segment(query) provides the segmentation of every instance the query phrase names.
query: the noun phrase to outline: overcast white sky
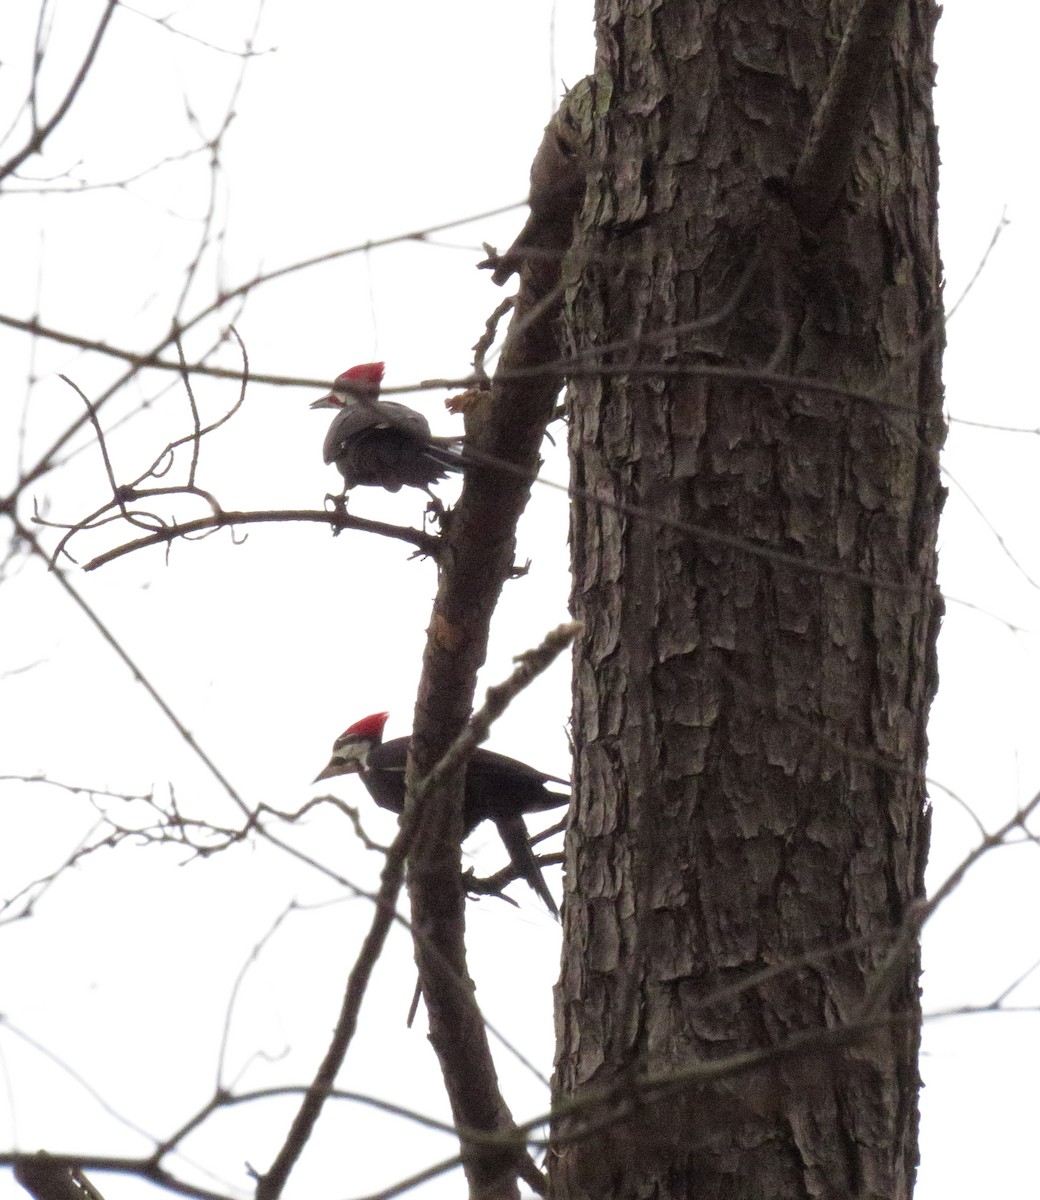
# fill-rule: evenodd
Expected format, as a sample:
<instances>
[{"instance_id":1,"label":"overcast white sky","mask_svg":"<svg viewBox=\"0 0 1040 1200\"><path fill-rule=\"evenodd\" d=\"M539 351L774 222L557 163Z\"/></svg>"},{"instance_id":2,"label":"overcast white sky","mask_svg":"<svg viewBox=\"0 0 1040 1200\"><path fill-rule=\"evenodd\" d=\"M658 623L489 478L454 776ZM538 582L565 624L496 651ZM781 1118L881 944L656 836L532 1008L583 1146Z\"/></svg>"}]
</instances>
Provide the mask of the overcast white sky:
<instances>
[{"instance_id":1,"label":"overcast white sky","mask_svg":"<svg viewBox=\"0 0 1040 1200\"><path fill-rule=\"evenodd\" d=\"M224 147L214 210L221 241L204 258L181 319L261 270L521 201L533 152L560 92L592 65L591 6L577 0L326 5L316 0L268 0L251 64ZM267 847L240 848L200 863L166 849L100 852L44 895L32 920L1 928L0 1012L91 1082L116 1111L155 1136L167 1135L211 1094L231 986L254 946L295 901L246 979L230 1024L225 1080L255 1087L308 1080L324 1045L368 910L315 873ZM400 544L298 526L254 528L239 547L227 535L139 554L73 580L250 805L300 806L338 731L363 714L389 708L388 737L408 731L435 572ZM942 230L948 301L961 295L1004 213L1010 222L949 332L946 378L949 413L959 419L1037 428L1035 292L1040 203L1035 150L1037 14L1018 0L948 4L938 39ZM952 424L945 458L953 481L942 532L942 579L951 600L941 641L942 688L932 716L930 776L955 790L991 830L1040 787L1039 596L976 511L976 504L1032 579L1040 579L1038 438ZM183 810L233 824L229 799L54 582L33 562L0 585L0 770L136 794L173 785ZM520 210L432 237L338 260L260 288L235 320L255 371L327 379L354 362L383 357L390 386L467 373L472 345L501 294L475 266L483 240L505 247L524 216ZM146 349L167 331L210 198L205 162L188 160L118 189L2 196L0 312L128 348ZM1033 1013L935 1020L926 1026L920 1200L975 1195L1034 1196L1040 1021ZM186 110L210 138L223 117L240 62L120 9L96 67L66 122L21 175L65 183L124 179L197 143ZM1040 958L1040 858L1035 845L1004 849L979 865L926 931L926 1010L990 1002ZM319 461L326 416L308 411L312 390L251 386L243 412L204 445L200 477L227 509L317 507L336 479ZM521 886L518 910L489 900L470 906L471 963L488 1018L548 1075L559 929ZM149 1149L39 1053L0 1025L0 1147L120 1154ZM16 438L31 371L25 462L33 462L81 407L59 370L94 397L121 372L116 362L0 328L0 493L16 479ZM340 1083L445 1116L425 1028L402 1025L414 980L409 943L393 935ZM451 1140L360 1109L327 1124L290 1184L290 1195L360 1196L452 1152ZM511 657L567 616L566 497L537 488L520 533L531 575L509 585L495 623L485 683L507 675ZM0 783L0 897L51 870L91 828L88 801L47 786ZM495 730L491 745L567 775L568 664L560 663L519 700ZM108 421L158 399L109 440L117 477L132 478L190 421L183 394L153 374L111 402ZM273 1101L220 1117L188 1147L228 1183L247 1188L243 1160L265 1167L289 1108ZM105 499L98 451L81 435L82 452L32 490L51 518L76 519ZM101 4L58 0L41 90L45 113L65 87ZM0 9L0 131L24 98L37 5ZM324 815L291 833L294 844L368 887L379 870L342 820ZM210 43L239 48L253 18L246 4L213 1L167 7L139 7ZM973 820L935 788L933 888L978 840ZM547 1107L546 1085L503 1052L502 1085L518 1119ZM368 490L350 501L358 514L416 524L422 497ZM195 396L210 419L233 401L232 385L199 379ZM467 844L479 871L502 865L495 839L481 831ZM105 529L72 546L81 562L121 538ZM99 1178L106 1200L144 1195L144 1184ZM414 400L444 433L454 428L434 392ZM201 352L227 319L226 312L187 338L188 355ZM563 450L546 447L546 477L566 479ZM371 833L389 840L393 819L366 807ZM337 794L363 805L363 789L347 779ZM0 1172L0 1200L24 1194ZM1012 1001L1040 1003L1034 979ZM457 1181L426 1190L456 1195Z\"/></svg>"}]
</instances>

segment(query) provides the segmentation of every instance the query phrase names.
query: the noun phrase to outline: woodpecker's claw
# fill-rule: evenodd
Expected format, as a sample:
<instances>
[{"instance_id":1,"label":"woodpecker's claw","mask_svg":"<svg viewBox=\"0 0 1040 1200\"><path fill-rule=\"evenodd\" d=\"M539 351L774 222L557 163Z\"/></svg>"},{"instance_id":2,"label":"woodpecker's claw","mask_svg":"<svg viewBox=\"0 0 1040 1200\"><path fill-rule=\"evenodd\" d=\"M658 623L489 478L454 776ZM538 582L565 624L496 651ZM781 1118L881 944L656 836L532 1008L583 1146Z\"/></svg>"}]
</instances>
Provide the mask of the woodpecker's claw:
<instances>
[{"instance_id":1,"label":"woodpecker's claw","mask_svg":"<svg viewBox=\"0 0 1040 1200\"><path fill-rule=\"evenodd\" d=\"M343 528L347 514L346 490L338 494L327 493L324 500L324 509L336 518L337 524L333 524L332 531L334 537L339 535ZM333 502L330 509L329 501Z\"/></svg>"},{"instance_id":2,"label":"woodpecker's claw","mask_svg":"<svg viewBox=\"0 0 1040 1200\"><path fill-rule=\"evenodd\" d=\"M489 896L499 899L516 908L520 907L519 903L503 891L499 878L502 872L495 876L486 879L476 876L474 869L471 867L462 873L462 881L465 892L471 897Z\"/></svg>"},{"instance_id":3,"label":"woodpecker's claw","mask_svg":"<svg viewBox=\"0 0 1040 1200\"><path fill-rule=\"evenodd\" d=\"M428 494L430 498L425 511L425 515L430 518L431 522L443 526L447 514L444 506L440 499L428 491Z\"/></svg>"}]
</instances>

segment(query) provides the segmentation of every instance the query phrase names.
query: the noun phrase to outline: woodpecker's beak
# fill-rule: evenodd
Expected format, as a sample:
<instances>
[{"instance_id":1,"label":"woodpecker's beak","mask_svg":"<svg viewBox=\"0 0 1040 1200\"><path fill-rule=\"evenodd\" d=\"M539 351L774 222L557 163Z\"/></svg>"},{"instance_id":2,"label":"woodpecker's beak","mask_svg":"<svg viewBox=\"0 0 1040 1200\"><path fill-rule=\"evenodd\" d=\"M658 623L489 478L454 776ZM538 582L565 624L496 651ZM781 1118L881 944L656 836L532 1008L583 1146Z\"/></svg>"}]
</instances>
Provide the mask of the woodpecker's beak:
<instances>
[{"instance_id":1,"label":"woodpecker's beak","mask_svg":"<svg viewBox=\"0 0 1040 1200\"><path fill-rule=\"evenodd\" d=\"M342 775L360 772L361 764L356 760L346 760L333 758L311 783L316 783L322 780Z\"/></svg>"},{"instance_id":2,"label":"woodpecker's beak","mask_svg":"<svg viewBox=\"0 0 1040 1200\"><path fill-rule=\"evenodd\" d=\"M342 402L333 391L324 396L312 402L309 406L311 409L332 408L343 408Z\"/></svg>"}]
</instances>

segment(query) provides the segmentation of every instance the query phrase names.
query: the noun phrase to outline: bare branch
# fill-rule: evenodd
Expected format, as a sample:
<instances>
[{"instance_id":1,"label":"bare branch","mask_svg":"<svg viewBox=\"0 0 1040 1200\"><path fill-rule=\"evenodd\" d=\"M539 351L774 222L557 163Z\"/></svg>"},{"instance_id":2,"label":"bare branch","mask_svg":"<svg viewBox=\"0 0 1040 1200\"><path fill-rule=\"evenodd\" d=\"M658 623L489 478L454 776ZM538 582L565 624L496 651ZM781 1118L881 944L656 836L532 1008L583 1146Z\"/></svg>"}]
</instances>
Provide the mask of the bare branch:
<instances>
[{"instance_id":1,"label":"bare branch","mask_svg":"<svg viewBox=\"0 0 1040 1200\"><path fill-rule=\"evenodd\" d=\"M104 434L91 401L77 384L65 374L59 373L58 377L76 392L86 407L90 421L94 429L111 489L114 495L118 493L118 489Z\"/></svg>"},{"instance_id":2,"label":"bare branch","mask_svg":"<svg viewBox=\"0 0 1040 1200\"><path fill-rule=\"evenodd\" d=\"M488 686L485 703L470 719L463 730L436 764L413 789L415 804L421 803L454 772L464 769L476 747L489 736L491 726L506 710L514 698L551 665L582 629L581 622L568 622L560 625L547 634L540 645L515 656L514 660L518 665L510 676L502 684Z\"/></svg>"},{"instance_id":3,"label":"bare branch","mask_svg":"<svg viewBox=\"0 0 1040 1200\"><path fill-rule=\"evenodd\" d=\"M57 1067L64 1074L75 1082L105 1113L127 1129L150 1142L156 1143L155 1137L111 1105L105 1099L94 1087L67 1062L30 1034L16 1025L4 1014L0 1013L0 1026Z\"/></svg>"},{"instance_id":4,"label":"bare branch","mask_svg":"<svg viewBox=\"0 0 1040 1200\"><path fill-rule=\"evenodd\" d=\"M280 1195L317 1122L356 1029L357 1018L370 976L396 914L396 901L402 885L405 858L418 824L415 807L403 817L398 834L387 853L371 926L350 975L333 1038L282 1147L268 1171L258 1179L257 1200L272 1200ZM542 646L519 657L519 665L509 680L496 689L489 689L488 705L474 719L476 732L487 729L493 714L503 710L509 699L546 668L577 632L570 625L551 632ZM438 763L438 772L451 769L461 755L472 751L466 731L450 749L447 767ZM457 996L470 997L464 976L450 977L449 987ZM427 949L438 963L442 975L452 976L450 970L437 956L437 947ZM441 775L434 771L431 786L436 786ZM413 934L419 944L422 936Z\"/></svg>"},{"instance_id":5,"label":"bare branch","mask_svg":"<svg viewBox=\"0 0 1040 1200\"><path fill-rule=\"evenodd\" d=\"M437 558L439 537L420 530L367 519L332 510L277 510L268 512L221 511L210 516L168 526L151 534L101 554L84 565L84 570L91 571L139 549L161 544L168 544L179 537L184 537L205 530L255 524L297 522L327 524L336 532L345 529L366 532L410 543L424 554Z\"/></svg>"},{"instance_id":6,"label":"bare branch","mask_svg":"<svg viewBox=\"0 0 1040 1200\"><path fill-rule=\"evenodd\" d=\"M106 6L83 61L69 88L51 118L42 125L38 125L34 119L31 134L25 145L4 164L0 166L0 183L14 172L28 158L41 151L46 140L66 115L96 59L103 38L119 0L106 0Z\"/></svg>"},{"instance_id":7,"label":"bare branch","mask_svg":"<svg viewBox=\"0 0 1040 1200\"><path fill-rule=\"evenodd\" d=\"M990 851L1005 844L1010 834L1017 829L1027 833L1026 823L1031 816L1040 809L1040 791L997 830L983 838L980 842L947 877L927 900L917 905L908 913L901 936L872 977L860 1009L861 1015L866 1018L872 1017L887 1000L890 987L897 977L907 954L915 951L921 928L951 893L957 889L973 866Z\"/></svg>"},{"instance_id":8,"label":"bare branch","mask_svg":"<svg viewBox=\"0 0 1040 1200\"><path fill-rule=\"evenodd\" d=\"M387 935L396 915L397 899L403 883L405 859L412 826L403 823L386 857L372 923L349 975L338 1019L327 1051L292 1123L284 1142L267 1171L257 1179L256 1200L274 1200L281 1195L289 1175L303 1151L333 1087L335 1080L354 1035L361 1006L373 969L381 954Z\"/></svg>"},{"instance_id":9,"label":"bare branch","mask_svg":"<svg viewBox=\"0 0 1040 1200\"><path fill-rule=\"evenodd\" d=\"M76 1167L67 1165L54 1159L42 1150L31 1156L22 1156L15 1162L13 1174L17 1182L37 1200L104 1200L99 1192Z\"/></svg>"},{"instance_id":10,"label":"bare branch","mask_svg":"<svg viewBox=\"0 0 1040 1200\"><path fill-rule=\"evenodd\" d=\"M488 877L478 877L471 869L463 874L464 889L471 894L492 896L514 906L518 907L513 899L504 893L504 888L511 883L523 878L522 873L511 863ZM534 861L540 866L554 866L563 864L564 857L561 852L542 855L534 855Z\"/></svg>"},{"instance_id":11,"label":"bare branch","mask_svg":"<svg viewBox=\"0 0 1040 1200\"><path fill-rule=\"evenodd\" d=\"M497 468L475 467L466 471L462 494L444 538L447 544L420 684L408 774L407 817L413 814L419 828L408 865L417 961L429 1015L430 1034L447 1087L455 1121L460 1127L509 1133L515 1125L499 1089L482 1021L471 988L459 988L458 980L468 981L464 937L465 898L461 886L460 853L463 773L457 769L426 791L422 804L416 803L415 786L446 753L468 719L478 668L485 658L491 616L513 561L516 524L537 471L538 452L561 382L559 362L559 254L524 261L513 320L490 393L466 411L467 449L495 460ZM518 1142L513 1150L481 1155L462 1145L471 1194L493 1200L518 1196L517 1173L537 1189L545 1185ZM539 235L551 239L550 249L562 252L570 242L573 219L558 209ZM545 137L555 140L564 126L562 117L549 125ZM518 375L530 370L533 377L521 382Z\"/></svg>"},{"instance_id":12,"label":"bare branch","mask_svg":"<svg viewBox=\"0 0 1040 1200\"><path fill-rule=\"evenodd\" d=\"M515 304L515 296L508 296L499 304L486 321L484 332L473 347L474 353L474 374L482 386L489 386L489 381L485 367L485 358L497 335L498 326L503 317L512 310Z\"/></svg>"},{"instance_id":13,"label":"bare branch","mask_svg":"<svg viewBox=\"0 0 1040 1200\"><path fill-rule=\"evenodd\" d=\"M958 298L946 311L945 320L948 325L970 294L985 270L991 256L1004 230L1010 223L1006 215L1006 208L1002 213L989 242L978 263L974 272Z\"/></svg>"},{"instance_id":14,"label":"bare branch","mask_svg":"<svg viewBox=\"0 0 1040 1200\"><path fill-rule=\"evenodd\" d=\"M161 17L152 16L128 5L124 0L120 0L123 10L157 25L167 32L220 54L243 59L260 57L274 53L276 48L257 50L252 48L252 37L247 39L245 48L241 50L224 47L174 27L169 16Z\"/></svg>"},{"instance_id":15,"label":"bare branch","mask_svg":"<svg viewBox=\"0 0 1040 1200\"><path fill-rule=\"evenodd\" d=\"M201 746L142 671L91 607L68 580L64 572L53 570L51 576L86 617L117 656L158 706L183 739L240 810L248 815L248 807L238 792ZM47 562L48 556L32 532L11 514L18 534L38 557Z\"/></svg>"}]
</instances>

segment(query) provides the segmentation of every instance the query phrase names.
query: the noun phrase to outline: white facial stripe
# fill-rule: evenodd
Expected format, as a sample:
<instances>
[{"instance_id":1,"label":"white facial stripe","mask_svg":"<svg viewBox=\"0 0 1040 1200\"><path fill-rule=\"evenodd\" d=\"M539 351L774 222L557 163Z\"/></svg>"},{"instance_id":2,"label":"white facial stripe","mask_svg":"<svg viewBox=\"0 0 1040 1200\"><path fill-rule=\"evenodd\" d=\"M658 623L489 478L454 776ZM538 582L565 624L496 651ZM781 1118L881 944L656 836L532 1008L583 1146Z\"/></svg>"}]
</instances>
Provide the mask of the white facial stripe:
<instances>
[{"instance_id":1,"label":"white facial stripe","mask_svg":"<svg viewBox=\"0 0 1040 1200\"><path fill-rule=\"evenodd\" d=\"M353 761L361 759L367 756L368 746L352 738L346 741L334 743L332 758L336 761Z\"/></svg>"}]
</instances>

